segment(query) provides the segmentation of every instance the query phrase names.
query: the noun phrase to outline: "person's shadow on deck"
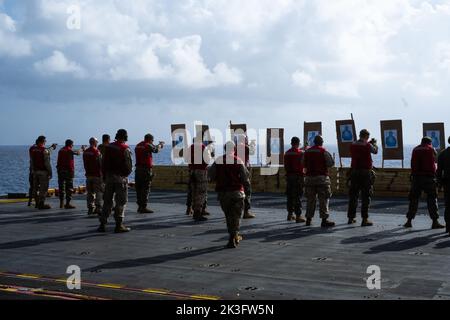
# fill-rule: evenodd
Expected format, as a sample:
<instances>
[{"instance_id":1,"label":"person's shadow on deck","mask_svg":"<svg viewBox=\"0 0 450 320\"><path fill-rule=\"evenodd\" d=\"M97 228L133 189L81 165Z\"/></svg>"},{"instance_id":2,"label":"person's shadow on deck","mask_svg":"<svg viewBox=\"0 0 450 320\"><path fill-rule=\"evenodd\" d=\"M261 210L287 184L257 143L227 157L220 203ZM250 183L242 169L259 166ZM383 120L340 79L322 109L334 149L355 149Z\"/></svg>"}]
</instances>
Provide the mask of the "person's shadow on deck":
<instances>
[{"instance_id":1,"label":"person's shadow on deck","mask_svg":"<svg viewBox=\"0 0 450 320\"><path fill-rule=\"evenodd\" d=\"M361 235L348 238L341 241L342 244L353 244L373 242L379 240L400 236L408 235L414 233L421 232L424 230L408 230L402 227L397 228L385 230L378 232ZM403 230L405 232L398 232Z\"/></svg>"},{"instance_id":2,"label":"person's shadow on deck","mask_svg":"<svg viewBox=\"0 0 450 320\"><path fill-rule=\"evenodd\" d=\"M441 233L436 233L434 234L430 234L425 236L421 236L409 239L399 240L394 241L387 243L382 244L369 248L369 250L364 252L364 254L376 254L384 252L395 252L408 250L424 246L443 238L448 236L446 234L444 235Z\"/></svg>"},{"instance_id":3,"label":"person's shadow on deck","mask_svg":"<svg viewBox=\"0 0 450 320\"><path fill-rule=\"evenodd\" d=\"M37 246L44 244L56 243L61 242L71 242L91 238L107 236L106 234L94 233L88 231L69 235L55 236L49 237L28 239L9 242L4 243L0 243L0 250L5 249L14 249Z\"/></svg>"},{"instance_id":4,"label":"person's shadow on deck","mask_svg":"<svg viewBox=\"0 0 450 320\"><path fill-rule=\"evenodd\" d=\"M179 252L175 253L143 258L133 259L128 259L106 263L101 265L83 270L83 271L88 272L96 272L100 270L107 269L121 269L137 267L164 263L172 261L181 260L206 254L220 251L227 250L224 246L216 246L207 248L188 251Z\"/></svg>"}]
</instances>

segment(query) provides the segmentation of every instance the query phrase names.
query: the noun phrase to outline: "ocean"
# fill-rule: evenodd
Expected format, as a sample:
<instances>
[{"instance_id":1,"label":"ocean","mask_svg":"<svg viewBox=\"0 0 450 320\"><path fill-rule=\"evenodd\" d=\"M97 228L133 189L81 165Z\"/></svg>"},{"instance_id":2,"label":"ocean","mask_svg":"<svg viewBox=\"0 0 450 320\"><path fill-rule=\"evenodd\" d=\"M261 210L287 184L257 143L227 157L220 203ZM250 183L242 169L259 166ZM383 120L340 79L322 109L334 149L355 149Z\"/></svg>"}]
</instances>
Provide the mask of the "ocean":
<instances>
[{"instance_id":1,"label":"ocean","mask_svg":"<svg viewBox=\"0 0 450 320\"><path fill-rule=\"evenodd\" d=\"M28 180L29 168L29 163L28 152L29 146L0 146L0 195L4 195L10 193L24 193L28 192L29 184ZM82 160L82 155L75 158L76 175L75 176L74 185L76 186L85 184L84 170ZM172 165L171 154L171 148L165 148L158 154L154 155L154 161L156 165ZM53 178L50 183L51 188L57 187L57 181L56 162L59 148L52 153ZM410 157L413 146L405 146L405 167L410 167ZM401 161L385 161L385 167L396 167L401 168ZM382 158L381 152L377 155L373 156L375 167L381 167ZM336 164L340 163L337 150L337 146L327 146L327 148L332 154L336 154ZM253 165L260 165L260 160L262 156L259 157L255 155L250 158ZM349 167L349 160L344 158L343 165ZM130 181L134 181L134 172L130 177ZM290 147L286 146L286 150Z\"/></svg>"}]
</instances>

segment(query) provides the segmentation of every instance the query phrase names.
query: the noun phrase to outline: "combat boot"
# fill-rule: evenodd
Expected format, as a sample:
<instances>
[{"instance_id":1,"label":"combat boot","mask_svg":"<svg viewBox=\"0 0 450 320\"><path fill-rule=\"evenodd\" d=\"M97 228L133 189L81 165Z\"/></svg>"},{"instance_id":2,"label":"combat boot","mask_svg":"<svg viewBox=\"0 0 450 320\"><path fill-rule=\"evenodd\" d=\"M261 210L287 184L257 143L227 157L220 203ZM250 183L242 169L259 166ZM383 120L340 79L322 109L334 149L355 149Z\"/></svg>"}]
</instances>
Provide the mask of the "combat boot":
<instances>
[{"instance_id":1,"label":"combat boot","mask_svg":"<svg viewBox=\"0 0 450 320\"><path fill-rule=\"evenodd\" d=\"M60 200L60 209L63 209L64 207L64 200Z\"/></svg>"},{"instance_id":2,"label":"combat boot","mask_svg":"<svg viewBox=\"0 0 450 320\"><path fill-rule=\"evenodd\" d=\"M437 219L435 220L433 220L432 227L432 229L440 229L445 228L445 226L441 225Z\"/></svg>"},{"instance_id":3,"label":"combat boot","mask_svg":"<svg viewBox=\"0 0 450 320\"><path fill-rule=\"evenodd\" d=\"M207 218L200 213L195 213L194 211L193 218L195 222L203 222L208 220Z\"/></svg>"},{"instance_id":4,"label":"combat boot","mask_svg":"<svg viewBox=\"0 0 450 320\"><path fill-rule=\"evenodd\" d=\"M300 215L297 215L295 220L297 224L298 223L303 223L307 221Z\"/></svg>"},{"instance_id":5,"label":"combat boot","mask_svg":"<svg viewBox=\"0 0 450 320\"><path fill-rule=\"evenodd\" d=\"M97 232L103 233L106 232L106 225L102 223L101 223L97 230Z\"/></svg>"},{"instance_id":6,"label":"combat boot","mask_svg":"<svg viewBox=\"0 0 450 320\"><path fill-rule=\"evenodd\" d=\"M352 218L349 218L348 220L348 224L351 225L356 223L357 222L356 219Z\"/></svg>"},{"instance_id":7,"label":"combat boot","mask_svg":"<svg viewBox=\"0 0 450 320\"><path fill-rule=\"evenodd\" d=\"M293 213L288 213L287 220L287 221L291 221L295 220L295 217Z\"/></svg>"},{"instance_id":8,"label":"combat boot","mask_svg":"<svg viewBox=\"0 0 450 320\"><path fill-rule=\"evenodd\" d=\"M361 227L364 227L373 226L373 222L370 221L366 218L364 218L362 222Z\"/></svg>"},{"instance_id":9,"label":"combat boot","mask_svg":"<svg viewBox=\"0 0 450 320\"><path fill-rule=\"evenodd\" d=\"M141 208L141 209L137 211L141 214L149 214L154 213L154 211L147 208Z\"/></svg>"},{"instance_id":10,"label":"combat boot","mask_svg":"<svg viewBox=\"0 0 450 320\"><path fill-rule=\"evenodd\" d=\"M324 228L330 228L335 226L335 222L329 221L326 219L322 219L321 227Z\"/></svg>"},{"instance_id":11,"label":"combat boot","mask_svg":"<svg viewBox=\"0 0 450 320\"><path fill-rule=\"evenodd\" d=\"M311 226L312 224L312 219L311 218L307 218L306 222L306 226Z\"/></svg>"},{"instance_id":12,"label":"combat boot","mask_svg":"<svg viewBox=\"0 0 450 320\"><path fill-rule=\"evenodd\" d=\"M67 202L65 206L63 207L66 209L75 209L77 208L69 203L71 202Z\"/></svg>"},{"instance_id":13,"label":"combat boot","mask_svg":"<svg viewBox=\"0 0 450 320\"><path fill-rule=\"evenodd\" d=\"M47 210L51 209L51 206L47 204L46 204L43 202L41 202L38 207L39 210Z\"/></svg>"},{"instance_id":14,"label":"combat boot","mask_svg":"<svg viewBox=\"0 0 450 320\"><path fill-rule=\"evenodd\" d=\"M193 211L192 207L187 207L186 211L186 215L191 216L189 215L193 215Z\"/></svg>"},{"instance_id":15,"label":"combat boot","mask_svg":"<svg viewBox=\"0 0 450 320\"><path fill-rule=\"evenodd\" d=\"M126 233L131 231L132 230L124 225L122 220L117 220L116 222L115 233Z\"/></svg>"},{"instance_id":16,"label":"combat boot","mask_svg":"<svg viewBox=\"0 0 450 320\"><path fill-rule=\"evenodd\" d=\"M237 234L233 235L230 235L229 241L226 247L229 248L237 248L239 244L240 240L242 240L242 237L241 237Z\"/></svg>"},{"instance_id":17,"label":"combat boot","mask_svg":"<svg viewBox=\"0 0 450 320\"><path fill-rule=\"evenodd\" d=\"M405 228L412 228L412 219L408 219L407 222L402 226Z\"/></svg>"},{"instance_id":18,"label":"combat boot","mask_svg":"<svg viewBox=\"0 0 450 320\"><path fill-rule=\"evenodd\" d=\"M256 217L253 213L248 210L247 210L244 212L243 219L252 219Z\"/></svg>"}]
</instances>

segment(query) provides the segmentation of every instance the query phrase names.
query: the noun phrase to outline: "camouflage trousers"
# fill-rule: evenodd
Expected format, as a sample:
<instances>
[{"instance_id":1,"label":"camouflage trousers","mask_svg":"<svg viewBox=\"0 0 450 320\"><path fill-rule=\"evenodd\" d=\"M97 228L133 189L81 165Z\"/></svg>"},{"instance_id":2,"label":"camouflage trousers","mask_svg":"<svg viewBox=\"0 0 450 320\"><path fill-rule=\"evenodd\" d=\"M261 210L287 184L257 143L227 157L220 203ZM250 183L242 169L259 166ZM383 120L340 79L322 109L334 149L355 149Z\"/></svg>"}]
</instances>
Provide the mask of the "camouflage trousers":
<instances>
[{"instance_id":1,"label":"camouflage trousers","mask_svg":"<svg viewBox=\"0 0 450 320\"><path fill-rule=\"evenodd\" d=\"M136 191L137 203L140 208L147 208L149 195L150 195L151 186L153 178L153 174L152 169L141 167L137 167L135 173L135 185Z\"/></svg>"},{"instance_id":2,"label":"camouflage trousers","mask_svg":"<svg viewBox=\"0 0 450 320\"><path fill-rule=\"evenodd\" d=\"M321 176L315 177L305 177L305 193L307 200L307 204L306 217L311 220L315 214L317 199L319 200L320 219L327 219L329 216L329 201L332 195L331 188L331 183L329 177Z\"/></svg>"},{"instance_id":3,"label":"camouflage trousers","mask_svg":"<svg viewBox=\"0 0 450 320\"><path fill-rule=\"evenodd\" d=\"M128 202L128 183L127 179L123 179L119 182L118 180L114 179L110 180L106 179L105 184L105 190L103 200L104 200L103 209L100 218L101 223L106 223L111 213L115 201L114 213L114 217L116 221L123 221L125 214L125 209Z\"/></svg>"},{"instance_id":4,"label":"camouflage trousers","mask_svg":"<svg viewBox=\"0 0 450 320\"><path fill-rule=\"evenodd\" d=\"M34 181L34 175L30 168L29 177L29 190L28 194L29 200L30 205L32 201L34 196L33 191L34 193L34 185L33 187Z\"/></svg>"},{"instance_id":5,"label":"camouflage trousers","mask_svg":"<svg viewBox=\"0 0 450 320\"><path fill-rule=\"evenodd\" d=\"M193 180L192 175L192 171L189 171L188 189L187 196L186 205L187 207L191 207L193 206L192 193L192 186ZM203 206L203 211L206 210L207 206L208 198L206 195L205 200Z\"/></svg>"},{"instance_id":6,"label":"camouflage trousers","mask_svg":"<svg viewBox=\"0 0 450 320\"><path fill-rule=\"evenodd\" d=\"M371 170L353 170L350 176L349 198L348 215L348 219L353 219L356 217L356 213L358 205L359 196L361 195L361 214L362 218L369 218L369 208L373 194L373 187L375 180L375 173Z\"/></svg>"},{"instance_id":7,"label":"camouflage trousers","mask_svg":"<svg viewBox=\"0 0 450 320\"><path fill-rule=\"evenodd\" d=\"M74 186L73 183L73 173L68 171L60 171L59 170L58 175L59 198L62 202L65 198L68 203L72 200L72 194Z\"/></svg>"},{"instance_id":8,"label":"camouflage trousers","mask_svg":"<svg viewBox=\"0 0 450 320\"><path fill-rule=\"evenodd\" d=\"M46 171L37 171L33 173L33 197L34 197L37 204L46 202L45 201L47 196L49 185L49 179L48 172Z\"/></svg>"},{"instance_id":9,"label":"camouflage trousers","mask_svg":"<svg viewBox=\"0 0 450 320\"><path fill-rule=\"evenodd\" d=\"M427 196L427 203L428 211L430 216L433 220L439 218L438 210L437 189L437 182L435 178L431 176L413 176L411 184L411 189L409 195L409 209L407 215L407 219L414 219L416 215L418 210L419 202L422 192L425 192Z\"/></svg>"},{"instance_id":10,"label":"camouflage trousers","mask_svg":"<svg viewBox=\"0 0 450 320\"><path fill-rule=\"evenodd\" d=\"M450 227L450 183L444 183L444 189L445 207L445 211L444 215L447 228L448 227Z\"/></svg>"},{"instance_id":11,"label":"camouflage trousers","mask_svg":"<svg viewBox=\"0 0 450 320\"><path fill-rule=\"evenodd\" d=\"M192 170L191 175L191 179L192 201L192 206L194 214L199 214L203 211L205 203L207 196L207 186L208 188L207 171L205 170Z\"/></svg>"},{"instance_id":12,"label":"camouflage trousers","mask_svg":"<svg viewBox=\"0 0 450 320\"><path fill-rule=\"evenodd\" d=\"M301 199L303 195L304 191L304 177L298 175L294 176L286 176L286 184L287 206L287 210L289 214L295 213L298 217L302 214L302 206Z\"/></svg>"},{"instance_id":13,"label":"camouflage trousers","mask_svg":"<svg viewBox=\"0 0 450 320\"><path fill-rule=\"evenodd\" d=\"M87 201L87 205L88 209L94 209L101 211L103 206L103 201L104 185L103 181L101 177L87 177L86 181Z\"/></svg>"},{"instance_id":14,"label":"camouflage trousers","mask_svg":"<svg viewBox=\"0 0 450 320\"><path fill-rule=\"evenodd\" d=\"M250 183L248 186L244 186L245 197L244 202L244 211L246 212L250 210L251 208L252 187L251 184L252 176L252 172L251 167L247 167L247 169L249 173L249 179Z\"/></svg>"},{"instance_id":15,"label":"camouflage trousers","mask_svg":"<svg viewBox=\"0 0 450 320\"><path fill-rule=\"evenodd\" d=\"M219 192L218 197L221 207L225 215L227 226L228 231L230 236L234 236L239 233L240 227L240 220L243 214L245 193L243 192L237 191L235 192Z\"/></svg>"}]
</instances>

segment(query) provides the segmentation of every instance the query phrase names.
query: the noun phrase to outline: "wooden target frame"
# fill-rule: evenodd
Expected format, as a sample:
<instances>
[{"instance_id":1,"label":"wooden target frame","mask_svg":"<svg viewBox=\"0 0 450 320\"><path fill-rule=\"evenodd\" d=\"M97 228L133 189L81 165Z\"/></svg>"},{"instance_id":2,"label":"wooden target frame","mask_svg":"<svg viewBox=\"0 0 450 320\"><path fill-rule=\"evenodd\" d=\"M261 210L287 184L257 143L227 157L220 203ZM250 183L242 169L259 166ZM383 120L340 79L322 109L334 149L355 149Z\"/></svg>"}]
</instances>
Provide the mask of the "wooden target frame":
<instances>
[{"instance_id":1,"label":"wooden target frame","mask_svg":"<svg viewBox=\"0 0 450 320\"><path fill-rule=\"evenodd\" d=\"M322 122L304 122L303 141L303 147L312 146L309 142L310 141L309 137L309 133L311 132L315 132L319 135L322 135Z\"/></svg>"},{"instance_id":2,"label":"wooden target frame","mask_svg":"<svg viewBox=\"0 0 450 320\"><path fill-rule=\"evenodd\" d=\"M338 150L340 161L340 166L343 167L342 158L351 158L351 154L350 149L351 144L356 141L357 134L356 133L356 128L354 119L349 119L347 120L336 120L336 130L337 138ZM350 127L352 132L351 137L343 137L344 132L346 132Z\"/></svg>"},{"instance_id":3,"label":"wooden target frame","mask_svg":"<svg viewBox=\"0 0 450 320\"><path fill-rule=\"evenodd\" d=\"M384 168L384 164L385 160L400 160L402 163L402 168L404 168L404 150L403 139L402 120L380 120L380 125L382 144L383 151L382 156L382 168Z\"/></svg>"},{"instance_id":4,"label":"wooden target frame","mask_svg":"<svg viewBox=\"0 0 450 320\"><path fill-rule=\"evenodd\" d=\"M183 159L184 157L184 151L188 146L188 140L187 142L188 137L187 133L186 126L185 124L173 124L171 125L172 147L172 155L173 159ZM182 143L182 147L178 150L180 150L178 154L177 152L177 148L179 148L179 143ZM179 141L179 137L183 137L183 141L181 142Z\"/></svg>"},{"instance_id":5,"label":"wooden target frame","mask_svg":"<svg viewBox=\"0 0 450 320\"><path fill-rule=\"evenodd\" d=\"M444 123L423 123L423 136L429 136L432 138L433 142L433 147L439 152L445 150L446 146L445 125ZM435 140L434 142L435 137L433 136L433 132L439 132L439 147L436 147ZM431 134L429 134L430 132L431 130Z\"/></svg>"},{"instance_id":6,"label":"wooden target frame","mask_svg":"<svg viewBox=\"0 0 450 320\"><path fill-rule=\"evenodd\" d=\"M268 165L272 165L272 155L277 156L278 156L278 164L283 166L284 162L284 129L282 128L267 128L266 143L267 160ZM278 139L278 152L274 153L272 149L272 143L276 139Z\"/></svg>"}]
</instances>

